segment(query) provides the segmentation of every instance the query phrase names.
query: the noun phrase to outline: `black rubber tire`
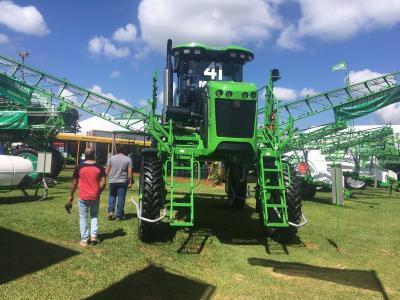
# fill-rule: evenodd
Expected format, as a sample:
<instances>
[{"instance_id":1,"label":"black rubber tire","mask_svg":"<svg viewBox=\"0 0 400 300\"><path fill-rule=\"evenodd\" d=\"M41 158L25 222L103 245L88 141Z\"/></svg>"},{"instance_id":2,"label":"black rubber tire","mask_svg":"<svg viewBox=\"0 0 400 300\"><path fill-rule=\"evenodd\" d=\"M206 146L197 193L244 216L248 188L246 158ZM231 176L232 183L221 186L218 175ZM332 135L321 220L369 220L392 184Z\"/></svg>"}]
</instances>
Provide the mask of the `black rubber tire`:
<instances>
[{"instance_id":1,"label":"black rubber tire","mask_svg":"<svg viewBox=\"0 0 400 300\"><path fill-rule=\"evenodd\" d=\"M317 190L317 186L315 184L309 183L302 181L300 185L301 187L300 186L301 195L302 197L307 199L314 198L316 194Z\"/></svg>"},{"instance_id":2,"label":"black rubber tire","mask_svg":"<svg viewBox=\"0 0 400 300\"><path fill-rule=\"evenodd\" d=\"M46 151L50 151L52 154L52 161L51 172L49 175L50 178L54 179L59 175L63 168L65 163L65 159L61 152L57 149L51 146L49 146L46 150Z\"/></svg>"},{"instance_id":3,"label":"black rubber tire","mask_svg":"<svg viewBox=\"0 0 400 300\"><path fill-rule=\"evenodd\" d=\"M302 212L302 208L300 187L300 183L295 173L294 167L291 165L289 165L290 169L290 175L285 167L283 172L285 184L287 186L285 195L286 199L288 215L288 219L290 223L298 224L301 222ZM279 228L280 238L285 241L289 241L293 240L298 231L298 227L290 226L286 228Z\"/></svg>"},{"instance_id":4,"label":"black rubber tire","mask_svg":"<svg viewBox=\"0 0 400 300\"><path fill-rule=\"evenodd\" d=\"M143 153L142 157L140 177L140 193L142 196L140 204L142 211L142 216L149 219L156 219L160 217L160 210L163 206L165 190L164 189L164 184L162 174L162 164L155 153ZM154 240L155 234L159 223L151 223L142 221L138 218L138 236L141 241L146 242L150 242Z\"/></svg>"},{"instance_id":5,"label":"black rubber tire","mask_svg":"<svg viewBox=\"0 0 400 300\"><path fill-rule=\"evenodd\" d=\"M231 164L227 167L226 174L225 190L228 197L228 203L230 207L237 209L242 209L245 204L247 196L247 170L240 164Z\"/></svg>"}]
</instances>

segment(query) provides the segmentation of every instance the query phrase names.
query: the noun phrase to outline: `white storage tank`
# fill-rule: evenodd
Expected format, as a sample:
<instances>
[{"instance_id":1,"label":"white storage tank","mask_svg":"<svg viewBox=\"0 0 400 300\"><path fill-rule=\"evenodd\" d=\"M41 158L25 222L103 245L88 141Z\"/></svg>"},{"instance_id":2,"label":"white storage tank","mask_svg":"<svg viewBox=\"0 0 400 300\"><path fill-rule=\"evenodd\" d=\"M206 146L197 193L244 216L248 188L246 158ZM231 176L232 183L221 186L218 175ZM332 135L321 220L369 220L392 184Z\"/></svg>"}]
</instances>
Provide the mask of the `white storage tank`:
<instances>
[{"instance_id":1,"label":"white storage tank","mask_svg":"<svg viewBox=\"0 0 400 300\"><path fill-rule=\"evenodd\" d=\"M5 155L0 155L0 186L14 186L18 185L25 176L35 171L31 161L22 157Z\"/></svg>"}]
</instances>

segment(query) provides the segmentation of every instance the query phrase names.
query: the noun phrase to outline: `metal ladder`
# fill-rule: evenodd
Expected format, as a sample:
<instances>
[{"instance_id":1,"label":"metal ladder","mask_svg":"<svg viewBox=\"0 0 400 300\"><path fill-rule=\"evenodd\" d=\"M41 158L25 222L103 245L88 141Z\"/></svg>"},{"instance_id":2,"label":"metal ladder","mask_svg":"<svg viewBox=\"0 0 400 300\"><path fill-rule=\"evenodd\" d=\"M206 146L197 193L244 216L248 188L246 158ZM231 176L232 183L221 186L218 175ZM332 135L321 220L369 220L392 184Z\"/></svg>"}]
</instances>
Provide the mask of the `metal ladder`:
<instances>
[{"instance_id":1,"label":"metal ladder","mask_svg":"<svg viewBox=\"0 0 400 300\"><path fill-rule=\"evenodd\" d=\"M171 226L194 226L194 188L200 184L200 177L201 173L200 164L195 158L193 154L185 155L179 155L172 153L169 159L165 163L164 168L165 184L170 187L169 197L170 223ZM175 172L180 170L190 172L190 179L189 183L183 182L175 182ZM188 189L189 195L189 199L184 198L175 199L175 188ZM185 218L177 218L177 215L182 212ZM195 172L197 167L197 175ZM195 183L195 175L197 178ZM169 174L169 180L167 179Z\"/></svg>"},{"instance_id":2,"label":"metal ladder","mask_svg":"<svg viewBox=\"0 0 400 300\"><path fill-rule=\"evenodd\" d=\"M260 175L259 180L261 203L261 208L263 211L264 220L263 221L265 226L270 227L289 227L285 192L286 188L283 173L284 164L283 164L279 155L273 151L262 149L259 161L259 169ZM278 217L271 220L270 215L272 215L274 214Z\"/></svg>"}]
</instances>

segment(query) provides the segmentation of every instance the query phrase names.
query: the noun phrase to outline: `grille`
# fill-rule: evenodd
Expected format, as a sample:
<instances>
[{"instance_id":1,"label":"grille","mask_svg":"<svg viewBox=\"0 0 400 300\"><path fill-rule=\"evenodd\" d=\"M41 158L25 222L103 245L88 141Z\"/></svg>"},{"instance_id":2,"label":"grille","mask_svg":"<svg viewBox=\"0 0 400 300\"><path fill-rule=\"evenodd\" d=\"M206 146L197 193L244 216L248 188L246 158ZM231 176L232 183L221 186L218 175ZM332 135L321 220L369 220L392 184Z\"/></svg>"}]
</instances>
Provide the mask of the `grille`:
<instances>
[{"instance_id":1,"label":"grille","mask_svg":"<svg viewBox=\"0 0 400 300\"><path fill-rule=\"evenodd\" d=\"M242 101L238 100L228 100L216 99L215 108L216 106L216 119L217 137L253 138L256 107L256 101L246 100Z\"/></svg>"}]
</instances>

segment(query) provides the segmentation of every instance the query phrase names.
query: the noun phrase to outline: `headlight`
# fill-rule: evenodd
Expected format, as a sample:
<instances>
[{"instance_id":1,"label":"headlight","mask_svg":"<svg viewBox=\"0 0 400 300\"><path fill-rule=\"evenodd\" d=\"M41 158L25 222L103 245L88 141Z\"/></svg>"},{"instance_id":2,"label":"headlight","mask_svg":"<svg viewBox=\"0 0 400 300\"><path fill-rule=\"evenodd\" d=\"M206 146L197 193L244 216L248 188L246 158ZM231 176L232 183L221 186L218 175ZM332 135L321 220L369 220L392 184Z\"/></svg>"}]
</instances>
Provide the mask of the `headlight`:
<instances>
[{"instance_id":1,"label":"headlight","mask_svg":"<svg viewBox=\"0 0 400 300\"><path fill-rule=\"evenodd\" d=\"M226 93L226 97L229 98L231 98L233 94L231 91L227 91Z\"/></svg>"},{"instance_id":2,"label":"headlight","mask_svg":"<svg viewBox=\"0 0 400 300\"><path fill-rule=\"evenodd\" d=\"M255 92L251 92L251 94L250 94L252 99L256 99L257 97L257 93Z\"/></svg>"},{"instance_id":3,"label":"headlight","mask_svg":"<svg viewBox=\"0 0 400 300\"><path fill-rule=\"evenodd\" d=\"M222 90L217 90L215 94L217 97L221 97L223 93Z\"/></svg>"},{"instance_id":4,"label":"headlight","mask_svg":"<svg viewBox=\"0 0 400 300\"><path fill-rule=\"evenodd\" d=\"M250 96L249 95L247 92L243 92L242 94L242 98L245 99L246 99Z\"/></svg>"}]
</instances>

